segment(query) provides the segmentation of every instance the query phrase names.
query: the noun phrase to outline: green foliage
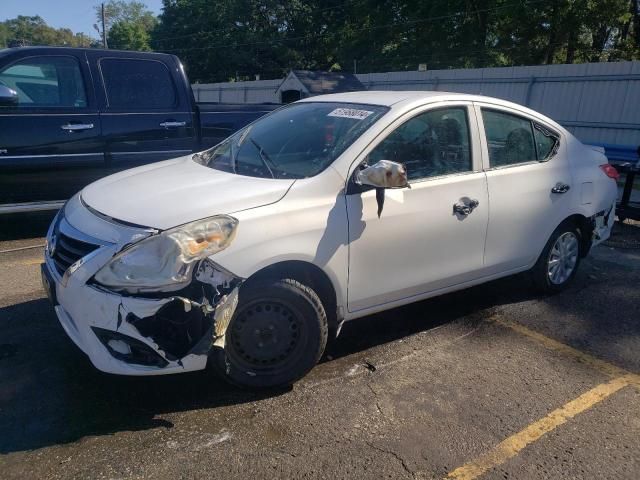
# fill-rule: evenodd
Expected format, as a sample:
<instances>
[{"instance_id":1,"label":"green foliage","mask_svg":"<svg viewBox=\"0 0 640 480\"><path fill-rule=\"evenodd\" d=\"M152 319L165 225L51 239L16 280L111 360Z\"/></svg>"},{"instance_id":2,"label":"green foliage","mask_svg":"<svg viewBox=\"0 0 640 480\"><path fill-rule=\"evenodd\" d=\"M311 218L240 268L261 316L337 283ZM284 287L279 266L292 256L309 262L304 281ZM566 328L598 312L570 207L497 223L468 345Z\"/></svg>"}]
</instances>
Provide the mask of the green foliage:
<instances>
[{"instance_id":1,"label":"green foliage","mask_svg":"<svg viewBox=\"0 0 640 480\"><path fill-rule=\"evenodd\" d=\"M133 1L111 0L104 5L105 15L105 26L107 33L107 43L110 48L145 51L150 51L150 35L157 23L157 19L143 2ZM95 5L97 23L101 26L102 18L101 5Z\"/></svg>"},{"instance_id":2,"label":"green foliage","mask_svg":"<svg viewBox=\"0 0 640 480\"><path fill-rule=\"evenodd\" d=\"M356 61L358 72L402 70L416 70L419 63L426 63L429 69L586 62L639 58L640 50L640 0L350 0L291 0L284 4L270 0L164 0L164 9L150 39L154 49L174 53L183 59L193 79L201 82L249 79L258 72L264 78L280 78L289 68L334 69L352 70Z\"/></svg>"},{"instance_id":3,"label":"green foliage","mask_svg":"<svg viewBox=\"0 0 640 480\"><path fill-rule=\"evenodd\" d=\"M291 68L353 71L355 63L359 73L418 69L418 64L426 63L429 69L631 60L640 58L640 0L289 0L285 2L273 0L163 0L163 12L158 19L139 1L111 0L105 4L108 41L110 48L162 51L178 55L188 68L191 80L202 82L252 79L257 73L263 78L280 78ZM40 17L20 17L0 23L0 47L11 43L83 45L91 41L67 30L48 27ZM100 21L99 5L95 11Z\"/></svg>"},{"instance_id":4,"label":"green foliage","mask_svg":"<svg viewBox=\"0 0 640 480\"><path fill-rule=\"evenodd\" d=\"M0 48L15 46L38 45L45 45L83 47L88 47L92 45L93 40L89 37L81 33L75 34L70 30L65 28L58 29L48 26L44 20L39 16L19 16L16 18L0 22Z\"/></svg>"},{"instance_id":5,"label":"green foliage","mask_svg":"<svg viewBox=\"0 0 640 480\"><path fill-rule=\"evenodd\" d=\"M145 51L151 50L149 44L149 33L142 24L123 21L119 21L112 24L108 34L108 42L109 48L130 50Z\"/></svg>"}]
</instances>

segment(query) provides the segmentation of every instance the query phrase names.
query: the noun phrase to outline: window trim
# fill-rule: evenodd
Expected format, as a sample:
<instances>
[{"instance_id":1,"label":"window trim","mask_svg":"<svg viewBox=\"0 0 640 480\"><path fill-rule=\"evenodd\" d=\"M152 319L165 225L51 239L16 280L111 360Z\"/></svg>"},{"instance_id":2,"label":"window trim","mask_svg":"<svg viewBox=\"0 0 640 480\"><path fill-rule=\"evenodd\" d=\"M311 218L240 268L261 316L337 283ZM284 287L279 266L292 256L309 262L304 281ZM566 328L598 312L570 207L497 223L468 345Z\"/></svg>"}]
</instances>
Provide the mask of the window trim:
<instances>
[{"instance_id":1,"label":"window trim","mask_svg":"<svg viewBox=\"0 0 640 480\"><path fill-rule=\"evenodd\" d=\"M91 94L81 60L77 56L66 54L56 54L52 55L44 54L38 55L31 55L19 57L4 67L3 71L17 64L29 59L40 58L50 59L55 58L69 58L76 62L80 75L85 96L86 105L82 107L77 107L61 105L49 105L27 106L21 105L9 107L0 107L0 113L15 112L13 113L24 112L29 112L34 113L43 110L47 112L70 112L78 114L83 114L90 110Z\"/></svg>"},{"instance_id":2,"label":"window trim","mask_svg":"<svg viewBox=\"0 0 640 480\"><path fill-rule=\"evenodd\" d=\"M164 111L177 108L180 104L179 92L177 88L171 71L165 62L155 59L132 57L127 57L112 56L108 57L102 57L98 59L97 66L104 95L105 105L105 110L112 112L131 112L134 108L136 112L143 111L149 111L153 112ZM128 107L119 106L115 107L110 104L110 99L107 91L105 78L102 68L102 62L105 60L117 60L145 62L155 62L161 64L168 74L174 93L174 103L171 105L154 108L134 106Z\"/></svg>"},{"instance_id":3,"label":"window trim","mask_svg":"<svg viewBox=\"0 0 640 480\"><path fill-rule=\"evenodd\" d=\"M483 171L488 172L538 164L546 163L556 157L563 143L564 137L556 128L551 126L542 119L537 118L526 112L515 109L513 107L485 102L473 102L474 109L476 113L477 123L481 146ZM536 151L536 160L500 166L491 166L490 161L488 143L482 112L483 109L490 110L521 118L530 122L534 141L534 148ZM538 154L534 131L536 125L556 136L558 140L552 154L547 158L543 160L537 160Z\"/></svg>"},{"instance_id":4,"label":"window trim","mask_svg":"<svg viewBox=\"0 0 640 480\"><path fill-rule=\"evenodd\" d=\"M469 144L472 170L461 172L455 172L447 174L416 179L408 181L411 185L440 180L450 177L454 177L479 173L483 171L482 158L482 147L473 102L466 100L441 100L420 105L400 115L390 123L372 140L363 148L349 166L346 188L347 194L361 193L361 189L353 189L353 177L358 168L367 158L372 151L401 126L416 117L429 111L444 109L460 108L465 109L468 125Z\"/></svg>"}]
</instances>

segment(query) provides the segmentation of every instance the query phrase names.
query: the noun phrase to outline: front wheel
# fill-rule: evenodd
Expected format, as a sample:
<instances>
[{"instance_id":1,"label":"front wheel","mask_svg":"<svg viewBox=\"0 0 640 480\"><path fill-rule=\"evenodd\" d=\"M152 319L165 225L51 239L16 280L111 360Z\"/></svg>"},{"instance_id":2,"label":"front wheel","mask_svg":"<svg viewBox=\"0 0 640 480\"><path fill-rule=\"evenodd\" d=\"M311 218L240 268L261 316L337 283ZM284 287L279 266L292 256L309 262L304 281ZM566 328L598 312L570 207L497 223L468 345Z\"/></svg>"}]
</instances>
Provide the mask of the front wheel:
<instances>
[{"instance_id":1,"label":"front wheel","mask_svg":"<svg viewBox=\"0 0 640 480\"><path fill-rule=\"evenodd\" d=\"M580 261L580 250L581 232L576 226L569 223L565 223L559 226L552 234L532 271L533 280L539 290L549 293L559 292L567 287L575 277Z\"/></svg>"},{"instance_id":2,"label":"front wheel","mask_svg":"<svg viewBox=\"0 0 640 480\"><path fill-rule=\"evenodd\" d=\"M328 331L326 314L320 299L313 290L292 279L268 279L248 283L241 288L238 307L226 332L224 350L216 349L213 353L213 366L223 378L236 385L252 388L262 388L289 385L305 375L318 362L326 346Z\"/></svg>"}]
</instances>

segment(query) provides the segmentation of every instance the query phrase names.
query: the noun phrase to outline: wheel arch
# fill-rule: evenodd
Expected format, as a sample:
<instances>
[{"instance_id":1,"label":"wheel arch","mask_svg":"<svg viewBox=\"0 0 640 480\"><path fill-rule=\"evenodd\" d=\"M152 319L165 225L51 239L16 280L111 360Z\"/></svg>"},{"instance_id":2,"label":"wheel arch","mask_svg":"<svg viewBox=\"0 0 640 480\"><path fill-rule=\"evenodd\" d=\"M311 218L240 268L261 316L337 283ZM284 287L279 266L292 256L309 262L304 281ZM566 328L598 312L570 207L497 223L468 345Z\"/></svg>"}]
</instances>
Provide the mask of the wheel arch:
<instances>
[{"instance_id":1,"label":"wheel arch","mask_svg":"<svg viewBox=\"0 0 640 480\"><path fill-rule=\"evenodd\" d=\"M591 219L580 213L575 213L567 217L556 226L549 236L561 226L568 224L577 227L580 233L580 255L583 259L589 252L592 244L593 224Z\"/></svg>"},{"instance_id":2,"label":"wheel arch","mask_svg":"<svg viewBox=\"0 0 640 480\"><path fill-rule=\"evenodd\" d=\"M297 281L313 289L321 300L325 310L330 331L330 336L337 336L344 316L339 312L339 298L335 287L330 277L323 269L312 263L300 260L287 260L277 262L262 268L251 275L244 283L249 284L254 281L268 278L279 279L289 278Z\"/></svg>"}]
</instances>

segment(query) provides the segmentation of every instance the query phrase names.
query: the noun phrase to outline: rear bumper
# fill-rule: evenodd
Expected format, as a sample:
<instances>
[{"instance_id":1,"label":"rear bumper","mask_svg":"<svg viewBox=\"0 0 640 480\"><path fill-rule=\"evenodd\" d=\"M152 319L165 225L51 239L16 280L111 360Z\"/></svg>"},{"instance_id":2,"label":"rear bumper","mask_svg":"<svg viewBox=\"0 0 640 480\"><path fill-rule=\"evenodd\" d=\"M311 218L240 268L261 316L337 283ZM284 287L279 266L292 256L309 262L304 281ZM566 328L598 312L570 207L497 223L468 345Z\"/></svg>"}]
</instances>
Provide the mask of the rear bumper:
<instances>
[{"instance_id":1,"label":"rear bumper","mask_svg":"<svg viewBox=\"0 0 640 480\"><path fill-rule=\"evenodd\" d=\"M615 202L608 208L597 212L591 219L593 231L592 236L592 246L595 246L607 240L610 236L613 225L615 221L615 210L616 206Z\"/></svg>"}]
</instances>

